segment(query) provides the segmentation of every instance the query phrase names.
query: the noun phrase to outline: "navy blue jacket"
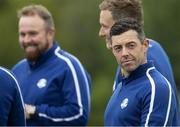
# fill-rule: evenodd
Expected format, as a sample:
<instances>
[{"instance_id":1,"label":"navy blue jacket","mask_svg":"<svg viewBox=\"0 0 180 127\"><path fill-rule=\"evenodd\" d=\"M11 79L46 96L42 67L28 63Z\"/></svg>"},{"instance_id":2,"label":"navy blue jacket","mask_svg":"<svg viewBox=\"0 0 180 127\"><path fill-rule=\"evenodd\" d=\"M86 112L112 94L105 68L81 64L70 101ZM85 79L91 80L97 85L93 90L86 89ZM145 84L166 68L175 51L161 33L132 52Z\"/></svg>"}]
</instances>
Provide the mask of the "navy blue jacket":
<instances>
[{"instance_id":1,"label":"navy blue jacket","mask_svg":"<svg viewBox=\"0 0 180 127\"><path fill-rule=\"evenodd\" d=\"M24 104L22 98L22 97L18 84L17 80L14 77L10 72L10 71L2 67L0 67L0 126L25 126L25 119L24 108Z\"/></svg>"},{"instance_id":2,"label":"navy blue jacket","mask_svg":"<svg viewBox=\"0 0 180 127\"><path fill-rule=\"evenodd\" d=\"M174 120L174 123L178 123L179 127L180 125L180 119L179 108L178 110L179 106L178 95L176 85L174 78L172 69L170 64L169 59L167 55L163 49L160 45L160 44L155 41L150 39L149 42L149 46L147 54L147 58L148 60L152 60L154 64L154 65L158 71L166 77L170 83L172 88L175 95L177 108L177 116ZM113 87L113 90L116 89L117 85L121 82L122 78L122 73L121 75L120 67L118 67L115 80Z\"/></svg>"},{"instance_id":3,"label":"navy blue jacket","mask_svg":"<svg viewBox=\"0 0 180 127\"><path fill-rule=\"evenodd\" d=\"M176 104L175 97L170 84L166 78L160 73L157 71L151 62L139 66L135 71L133 71L127 78L123 78L122 81L117 87L113 93L112 97L111 97L106 109L105 113L105 117L104 120L105 126L170 126L174 125L173 120L175 116L176 118Z\"/></svg>"},{"instance_id":4,"label":"navy blue jacket","mask_svg":"<svg viewBox=\"0 0 180 127\"><path fill-rule=\"evenodd\" d=\"M60 47L54 41L53 47L48 51L34 64L31 63L25 59L19 62L13 69L13 71L20 83L20 88L21 88L24 101L27 104L36 105L36 115L34 118L27 120L27 125L43 125L50 126L48 125L54 126L69 125L86 125L89 117L90 109L90 105L91 83L90 78L86 71L81 64L77 58L66 52L60 49Z\"/></svg>"}]
</instances>

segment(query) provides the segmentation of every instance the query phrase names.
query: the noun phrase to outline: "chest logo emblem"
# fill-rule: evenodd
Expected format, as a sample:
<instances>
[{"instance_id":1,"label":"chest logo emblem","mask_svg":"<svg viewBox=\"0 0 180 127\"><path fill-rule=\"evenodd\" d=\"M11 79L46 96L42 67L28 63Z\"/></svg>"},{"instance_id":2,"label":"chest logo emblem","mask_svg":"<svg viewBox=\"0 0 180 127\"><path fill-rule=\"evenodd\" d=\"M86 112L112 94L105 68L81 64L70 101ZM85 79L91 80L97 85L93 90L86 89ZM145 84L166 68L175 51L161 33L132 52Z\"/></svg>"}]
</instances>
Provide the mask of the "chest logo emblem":
<instances>
[{"instance_id":1,"label":"chest logo emblem","mask_svg":"<svg viewBox=\"0 0 180 127\"><path fill-rule=\"evenodd\" d=\"M38 87L41 88L45 87L47 84L47 80L43 78L39 80L37 84Z\"/></svg>"},{"instance_id":2,"label":"chest logo emblem","mask_svg":"<svg viewBox=\"0 0 180 127\"><path fill-rule=\"evenodd\" d=\"M127 107L128 105L128 98L126 98L122 101L121 105L121 109L123 109Z\"/></svg>"}]
</instances>

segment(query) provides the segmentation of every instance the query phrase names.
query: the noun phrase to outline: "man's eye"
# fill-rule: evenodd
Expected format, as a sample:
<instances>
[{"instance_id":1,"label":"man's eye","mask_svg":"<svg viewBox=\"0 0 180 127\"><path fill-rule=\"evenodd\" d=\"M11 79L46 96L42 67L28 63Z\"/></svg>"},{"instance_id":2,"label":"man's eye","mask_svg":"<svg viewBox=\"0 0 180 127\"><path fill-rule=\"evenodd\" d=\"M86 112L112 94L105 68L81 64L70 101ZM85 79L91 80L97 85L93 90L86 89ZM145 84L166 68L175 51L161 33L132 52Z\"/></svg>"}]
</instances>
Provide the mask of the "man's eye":
<instances>
[{"instance_id":1,"label":"man's eye","mask_svg":"<svg viewBox=\"0 0 180 127\"><path fill-rule=\"evenodd\" d=\"M130 49L133 49L135 46L135 44L131 43L126 46Z\"/></svg>"},{"instance_id":2,"label":"man's eye","mask_svg":"<svg viewBox=\"0 0 180 127\"><path fill-rule=\"evenodd\" d=\"M105 25L100 26L104 29L109 29L109 26Z\"/></svg>"},{"instance_id":3,"label":"man's eye","mask_svg":"<svg viewBox=\"0 0 180 127\"><path fill-rule=\"evenodd\" d=\"M113 48L116 53L120 52L122 49L121 47L115 47Z\"/></svg>"},{"instance_id":4,"label":"man's eye","mask_svg":"<svg viewBox=\"0 0 180 127\"><path fill-rule=\"evenodd\" d=\"M23 33L19 33L19 36L24 37L26 35Z\"/></svg>"},{"instance_id":5,"label":"man's eye","mask_svg":"<svg viewBox=\"0 0 180 127\"><path fill-rule=\"evenodd\" d=\"M36 35L38 33L34 32L30 32L29 34L32 36Z\"/></svg>"}]
</instances>

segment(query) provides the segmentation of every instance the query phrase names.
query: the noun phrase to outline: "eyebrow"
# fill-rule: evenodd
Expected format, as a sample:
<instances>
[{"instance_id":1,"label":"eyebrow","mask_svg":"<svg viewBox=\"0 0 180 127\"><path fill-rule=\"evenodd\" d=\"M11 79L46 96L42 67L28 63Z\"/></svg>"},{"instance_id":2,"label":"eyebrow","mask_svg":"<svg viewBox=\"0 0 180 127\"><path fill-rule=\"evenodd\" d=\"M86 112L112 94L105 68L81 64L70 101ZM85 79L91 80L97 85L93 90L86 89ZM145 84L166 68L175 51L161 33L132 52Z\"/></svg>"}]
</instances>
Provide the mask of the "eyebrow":
<instances>
[{"instance_id":1,"label":"eyebrow","mask_svg":"<svg viewBox=\"0 0 180 127\"><path fill-rule=\"evenodd\" d=\"M115 45L111 47L113 48L112 49L118 48L119 47L123 45Z\"/></svg>"}]
</instances>

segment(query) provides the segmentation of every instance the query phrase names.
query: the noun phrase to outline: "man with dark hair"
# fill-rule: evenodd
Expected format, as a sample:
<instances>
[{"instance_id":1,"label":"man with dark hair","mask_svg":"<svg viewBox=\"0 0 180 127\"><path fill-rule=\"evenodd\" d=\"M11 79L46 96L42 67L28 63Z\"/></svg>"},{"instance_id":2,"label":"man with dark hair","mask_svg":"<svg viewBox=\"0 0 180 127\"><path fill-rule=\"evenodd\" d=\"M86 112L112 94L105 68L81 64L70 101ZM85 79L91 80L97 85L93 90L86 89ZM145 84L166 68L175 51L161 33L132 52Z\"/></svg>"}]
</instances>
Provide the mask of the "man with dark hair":
<instances>
[{"instance_id":1,"label":"man with dark hair","mask_svg":"<svg viewBox=\"0 0 180 127\"><path fill-rule=\"evenodd\" d=\"M21 92L19 88L19 85L17 81L13 75L10 71L2 67L0 67L0 126L26 126L25 121L24 104L22 98Z\"/></svg>"},{"instance_id":2,"label":"man with dark hair","mask_svg":"<svg viewBox=\"0 0 180 127\"><path fill-rule=\"evenodd\" d=\"M144 25L143 14L143 10L141 0L103 0L101 4L99 5L100 11L100 18L99 20L101 27L99 32L99 36L104 38L106 41L106 45L108 49L111 49L111 44L109 38L109 31L113 24L124 18L130 18L137 21L140 26L143 27ZM171 85L176 98L176 103L177 107L179 107L177 90L175 82L171 65L168 57L166 53L163 49L160 44L153 40L149 39L148 38L149 44L149 45L147 53L147 59L153 61L154 65L159 72L160 72L167 78ZM113 91L117 88L118 84L120 84L124 75L124 73L123 69L119 66L117 70L115 81L113 87ZM179 121L179 126L180 124L180 120L179 111L177 109L177 114L179 117L176 121Z\"/></svg>"},{"instance_id":3,"label":"man with dark hair","mask_svg":"<svg viewBox=\"0 0 180 127\"><path fill-rule=\"evenodd\" d=\"M159 72L155 68L152 61L148 61L146 56L149 44L148 45L149 41L145 37L145 35L141 25L138 24L136 20L134 20L125 18L114 24L110 32L110 38L112 47L112 51L118 63L123 69L125 73L120 85L119 84L111 97L105 112L104 122L105 126L174 126L178 124L173 121L176 116L176 108L177 108L176 104L175 97L170 84L168 80Z\"/></svg>"},{"instance_id":4,"label":"man with dark hair","mask_svg":"<svg viewBox=\"0 0 180 127\"><path fill-rule=\"evenodd\" d=\"M91 85L90 77L78 59L74 56L63 50L58 46L58 42L54 41L55 28L53 19L51 14L44 6L40 5L31 5L23 7L18 13L19 21L19 42L21 47L25 53L26 59L24 59L14 66L13 70L19 82L25 104L25 109L27 124L29 126L76 126L82 126L87 124L89 116L90 111Z\"/></svg>"}]
</instances>

